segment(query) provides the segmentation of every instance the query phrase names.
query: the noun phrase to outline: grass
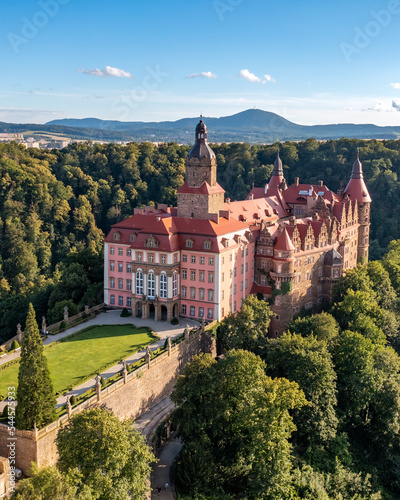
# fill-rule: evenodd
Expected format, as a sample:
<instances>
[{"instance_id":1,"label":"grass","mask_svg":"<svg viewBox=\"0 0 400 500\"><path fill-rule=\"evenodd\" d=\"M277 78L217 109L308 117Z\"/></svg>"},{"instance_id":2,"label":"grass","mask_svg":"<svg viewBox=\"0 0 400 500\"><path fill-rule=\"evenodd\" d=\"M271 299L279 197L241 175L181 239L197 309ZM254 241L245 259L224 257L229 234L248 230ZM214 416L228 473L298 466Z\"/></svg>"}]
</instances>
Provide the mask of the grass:
<instances>
[{"instance_id":1,"label":"grass","mask_svg":"<svg viewBox=\"0 0 400 500\"><path fill-rule=\"evenodd\" d=\"M134 328L130 325L109 325L103 326L90 327L50 345L45 351L50 373L56 393L61 393L72 387L79 385L96 373L104 370L154 342L156 338L147 327ZM17 386L19 363L0 371L0 394L7 396L8 387Z\"/></svg>"}]
</instances>

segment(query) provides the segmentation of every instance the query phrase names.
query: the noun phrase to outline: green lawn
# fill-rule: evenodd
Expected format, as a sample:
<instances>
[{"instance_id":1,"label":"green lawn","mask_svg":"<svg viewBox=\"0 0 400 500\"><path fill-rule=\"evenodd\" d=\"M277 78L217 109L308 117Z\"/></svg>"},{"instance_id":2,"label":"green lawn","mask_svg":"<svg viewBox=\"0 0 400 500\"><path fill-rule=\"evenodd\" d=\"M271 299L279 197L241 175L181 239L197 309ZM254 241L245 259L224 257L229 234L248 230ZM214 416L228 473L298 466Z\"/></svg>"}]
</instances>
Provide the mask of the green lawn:
<instances>
[{"instance_id":1,"label":"green lawn","mask_svg":"<svg viewBox=\"0 0 400 500\"><path fill-rule=\"evenodd\" d=\"M151 343L156 339L146 327L132 329L132 325L108 325L89 328L84 330L75 336L67 337L55 345L45 349L45 354L48 361L48 365L53 382L55 392L62 392L70 386L79 385L92 374L123 359L140 350ZM0 371L0 394L6 396L10 386L17 387L17 382L19 363Z\"/></svg>"}]
</instances>

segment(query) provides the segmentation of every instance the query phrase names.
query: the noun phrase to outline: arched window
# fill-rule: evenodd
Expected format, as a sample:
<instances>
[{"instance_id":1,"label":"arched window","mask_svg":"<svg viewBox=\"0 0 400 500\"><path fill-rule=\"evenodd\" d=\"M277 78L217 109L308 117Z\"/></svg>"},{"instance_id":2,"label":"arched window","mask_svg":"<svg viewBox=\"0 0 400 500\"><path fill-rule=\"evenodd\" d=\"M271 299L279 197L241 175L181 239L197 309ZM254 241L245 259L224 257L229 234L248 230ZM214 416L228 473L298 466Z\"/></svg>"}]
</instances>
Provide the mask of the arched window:
<instances>
[{"instance_id":1,"label":"arched window","mask_svg":"<svg viewBox=\"0 0 400 500\"><path fill-rule=\"evenodd\" d=\"M154 299L155 297L155 277L154 273L150 272L148 275L148 285L147 294L149 299Z\"/></svg>"},{"instance_id":2,"label":"arched window","mask_svg":"<svg viewBox=\"0 0 400 500\"><path fill-rule=\"evenodd\" d=\"M143 285L143 275L142 271L138 270L136 274L136 294L139 295L143 295L143 290L144 292Z\"/></svg>"},{"instance_id":3,"label":"arched window","mask_svg":"<svg viewBox=\"0 0 400 500\"><path fill-rule=\"evenodd\" d=\"M173 275L173 297L176 297L178 294L178 279L177 272L174 272Z\"/></svg>"},{"instance_id":4,"label":"arched window","mask_svg":"<svg viewBox=\"0 0 400 500\"><path fill-rule=\"evenodd\" d=\"M163 298L167 298L167 278L166 274L161 274L160 279L160 297Z\"/></svg>"}]
</instances>

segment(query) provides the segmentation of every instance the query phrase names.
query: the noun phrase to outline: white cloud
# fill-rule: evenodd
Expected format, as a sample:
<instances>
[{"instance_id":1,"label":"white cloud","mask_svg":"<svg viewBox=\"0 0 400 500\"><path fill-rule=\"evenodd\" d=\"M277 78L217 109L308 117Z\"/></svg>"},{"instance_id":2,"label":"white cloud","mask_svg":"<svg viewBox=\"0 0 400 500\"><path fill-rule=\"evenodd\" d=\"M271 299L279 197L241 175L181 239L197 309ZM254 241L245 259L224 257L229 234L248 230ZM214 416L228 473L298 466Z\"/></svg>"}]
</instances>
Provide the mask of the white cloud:
<instances>
[{"instance_id":1,"label":"white cloud","mask_svg":"<svg viewBox=\"0 0 400 500\"><path fill-rule=\"evenodd\" d=\"M400 89L400 83L391 83L390 86L395 89Z\"/></svg>"},{"instance_id":2,"label":"white cloud","mask_svg":"<svg viewBox=\"0 0 400 500\"><path fill-rule=\"evenodd\" d=\"M400 100L393 100L392 103L392 108L395 110L400 112Z\"/></svg>"},{"instance_id":3,"label":"white cloud","mask_svg":"<svg viewBox=\"0 0 400 500\"><path fill-rule=\"evenodd\" d=\"M106 66L106 68L102 70L100 69L91 69L87 70L83 69L76 70L79 72L90 75L95 76L102 77L106 77L129 78L134 78L130 73L121 69L115 68L110 66Z\"/></svg>"},{"instance_id":4,"label":"white cloud","mask_svg":"<svg viewBox=\"0 0 400 500\"><path fill-rule=\"evenodd\" d=\"M261 83L262 82L261 78L257 77L255 74L251 73L248 69L245 69L240 71L238 76L249 81L257 83Z\"/></svg>"},{"instance_id":5,"label":"white cloud","mask_svg":"<svg viewBox=\"0 0 400 500\"><path fill-rule=\"evenodd\" d=\"M370 107L362 110L365 111L384 112L389 112L393 111L393 107L390 106L386 104L382 101L375 101L372 107Z\"/></svg>"},{"instance_id":6,"label":"white cloud","mask_svg":"<svg viewBox=\"0 0 400 500\"><path fill-rule=\"evenodd\" d=\"M274 82L276 81L272 76L267 74L263 75L263 79L250 72L249 70L245 69L240 71L238 75L239 77L247 80L254 83L260 83L264 84L268 82Z\"/></svg>"},{"instance_id":7,"label":"white cloud","mask_svg":"<svg viewBox=\"0 0 400 500\"><path fill-rule=\"evenodd\" d=\"M186 77L186 79L202 78L215 79L219 76L209 71L208 72L204 72L191 74Z\"/></svg>"},{"instance_id":8,"label":"white cloud","mask_svg":"<svg viewBox=\"0 0 400 500\"><path fill-rule=\"evenodd\" d=\"M349 106L345 107L342 109L347 110L352 110L353 108Z\"/></svg>"},{"instance_id":9,"label":"white cloud","mask_svg":"<svg viewBox=\"0 0 400 500\"><path fill-rule=\"evenodd\" d=\"M265 81L270 82L276 83L275 82L277 81L270 75L265 74L264 77Z\"/></svg>"}]
</instances>

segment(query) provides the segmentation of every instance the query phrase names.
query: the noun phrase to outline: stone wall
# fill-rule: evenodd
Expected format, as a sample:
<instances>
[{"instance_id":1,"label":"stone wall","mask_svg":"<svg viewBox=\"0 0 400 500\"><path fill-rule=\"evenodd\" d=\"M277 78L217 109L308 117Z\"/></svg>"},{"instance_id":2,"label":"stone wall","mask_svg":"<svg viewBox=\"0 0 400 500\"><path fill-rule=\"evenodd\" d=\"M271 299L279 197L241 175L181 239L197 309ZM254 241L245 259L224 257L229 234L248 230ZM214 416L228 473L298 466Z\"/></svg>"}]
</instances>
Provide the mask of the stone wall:
<instances>
[{"instance_id":1,"label":"stone wall","mask_svg":"<svg viewBox=\"0 0 400 500\"><path fill-rule=\"evenodd\" d=\"M171 350L152 360L112 385L101 391L99 395L94 396L83 403L72 409L71 416L88 408L103 405L111 409L120 418L137 418L171 393L176 380L187 363L192 360L195 355L206 352L216 356L216 349L214 340L200 331L193 333L180 343L171 347ZM14 438L16 445L16 467L20 469L27 475L31 461L36 461L40 467L56 464L57 452L55 441L59 428L67 423L69 419L68 415L64 415L57 421L40 430L28 431L16 431ZM0 423L0 456L8 457L8 447L10 435L8 426Z\"/></svg>"}]
</instances>

